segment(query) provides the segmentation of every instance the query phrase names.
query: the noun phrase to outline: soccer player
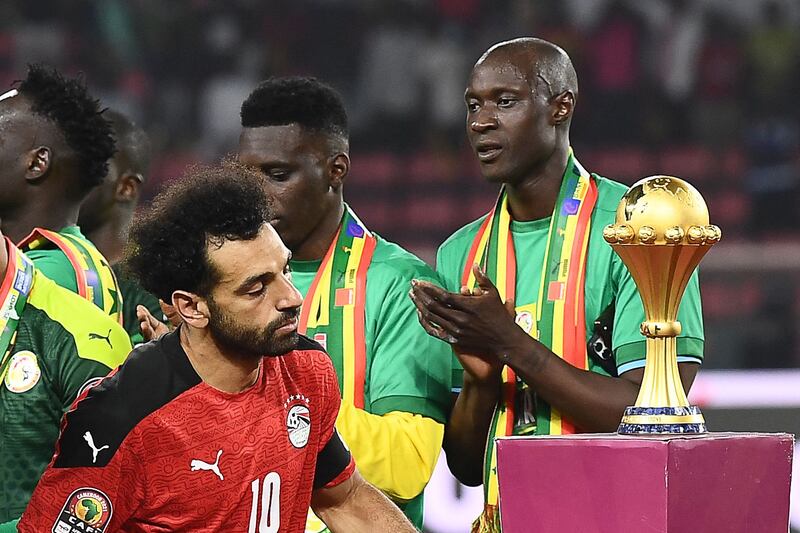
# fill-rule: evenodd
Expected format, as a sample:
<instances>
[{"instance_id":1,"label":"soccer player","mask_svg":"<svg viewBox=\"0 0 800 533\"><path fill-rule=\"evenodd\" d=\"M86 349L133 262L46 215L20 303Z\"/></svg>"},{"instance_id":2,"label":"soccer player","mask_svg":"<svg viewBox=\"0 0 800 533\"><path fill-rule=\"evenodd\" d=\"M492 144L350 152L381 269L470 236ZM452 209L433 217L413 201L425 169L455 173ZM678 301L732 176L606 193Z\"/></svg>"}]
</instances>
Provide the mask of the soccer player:
<instances>
[{"instance_id":1,"label":"soccer player","mask_svg":"<svg viewBox=\"0 0 800 533\"><path fill-rule=\"evenodd\" d=\"M643 375L645 342L638 329L645 316L635 284L623 263L602 238L603 227L615 220L615 212L626 186L585 171L569 147L569 128L578 94L577 78L568 55L556 45L539 39L527 38L500 43L489 49L474 65L465 95L468 139L478 158L484 179L501 185L499 198L491 213L455 232L438 250L437 269L450 293L420 280L411 291L423 325L429 333L452 344L463 376L463 386L448 423L444 443L451 471L466 485L484 485L486 508L473 530L487 532L500 531L494 438L505 435L616 431L625 407L634 404ZM678 315L684 331L677 341L681 378L688 391L703 356L703 332L697 274L690 281ZM602 359L589 356L587 348L596 318L613 332L607 339L596 337L591 347L607 342L617 363L606 371L601 365Z\"/></svg>"},{"instance_id":2,"label":"soccer player","mask_svg":"<svg viewBox=\"0 0 800 533\"><path fill-rule=\"evenodd\" d=\"M126 261L146 289L173 304L183 321L174 331L136 349L120 369L93 389L66 415L56 454L35 491L18 527L21 532L211 531L302 532L309 503L335 532L413 532L413 527L388 499L362 479L334 426L340 400L333 364L319 345L297 333L301 297L292 284L288 251L272 227L261 176L239 166L229 166L194 170L157 197L152 208L131 227L131 254Z\"/></svg>"},{"instance_id":3,"label":"soccer player","mask_svg":"<svg viewBox=\"0 0 800 533\"><path fill-rule=\"evenodd\" d=\"M109 122L103 118L98 101L89 94L84 84L79 79L67 79L57 72L38 65L30 65L25 79L13 89L0 96L0 125L3 141L0 145L0 214L3 232L19 245L42 273L64 287L91 301L117 321L122 322L122 300L114 275L107 261L76 225L80 205L90 190L101 182L107 171L108 161L114 154L115 146Z\"/></svg>"},{"instance_id":4,"label":"soccer player","mask_svg":"<svg viewBox=\"0 0 800 533\"><path fill-rule=\"evenodd\" d=\"M10 240L0 235L0 366L0 524L18 518L22 513L42 473L53 454L62 416L80 393L96 383L124 360L131 348L128 338L121 326L93 305L44 276Z\"/></svg>"},{"instance_id":5,"label":"soccer player","mask_svg":"<svg viewBox=\"0 0 800 533\"><path fill-rule=\"evenodd\" d=\"M347 116L340 96L329 86L311 78L277 78L265 81L248 96L241 109L242 127L238 155L240 161L260 170L265 179L265 188L274 205L272 224L292 252L293 280L305 298L299 328L327 348L337 373L343 401L336 427L348 443L364 477L396 501L416 526L422 527L422 492L429 480L439 454L450 398L451 354L446 344L425 334L416 319L416 310L407 295L412 278L438 283L435 273L417 257L370 231L343 200L343 188L350 166ZM312 516L308 531L320 531Z\"/></svg>"},{"instance_id":6,"label":"soccer player","mask_svg":"<svg viewBox=\"0 0 800 533\"><path fill-rule=\"evenodd\" d=\"M111 265L116 275L123 301L123 326L130 335L132 344L135 346L144 342L136 312L138 305L144 305L153 316L163 318L158 299L146 291L124 271L123 254L131 221L139 199L140 189L146 178L151 158L150 142L145 132L125 115L113 110L107 110L103 115L111 123L117 148L113 158L109 161L108 172L100 184L90 192L80 207L78 225L90 241L94 243Z\"/></svg>"}]
</instances>

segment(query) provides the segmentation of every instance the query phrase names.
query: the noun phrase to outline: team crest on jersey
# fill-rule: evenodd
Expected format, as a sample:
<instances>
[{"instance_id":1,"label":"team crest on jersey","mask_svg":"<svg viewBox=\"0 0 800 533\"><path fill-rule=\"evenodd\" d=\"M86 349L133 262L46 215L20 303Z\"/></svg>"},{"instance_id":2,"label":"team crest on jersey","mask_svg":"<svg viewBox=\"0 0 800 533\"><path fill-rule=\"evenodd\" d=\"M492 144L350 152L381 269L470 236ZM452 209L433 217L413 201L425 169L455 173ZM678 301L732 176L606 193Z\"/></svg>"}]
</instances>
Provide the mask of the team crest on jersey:
<instances>
[{"instance_id":1,"label":"team crest on jersey","mask_svg":"<svg viewBox=\"0 0 800 533\"><path fill-rule=\"evenodd\" d=\"M52 529L52 533L101 533L105 532L113 513L113 508L110 500L103 492L93 488L82 488L73 492L69 497Z\"/></svg>"},{"instance_id":2,"label":"team crest on jersey","mask_svg":"<svg viewBox=\"0 0 800 533\"><path fill-rule=\"evenodd\" d=\"M8 365L8 370L4 382L7 389L14 393L23 393L32 389L38 382L41 376L41 370L38 364L37 356L32 351L22 351L13 355Z\"/></svg>"},{"instance_id":3,"label":"team crest on jersey","mask_svg":"<svg viewBox=\"0 0 800 533\"><path fill-rule=\"evenodd\" d=\"M284 408L288 411L286 421L288 436L291 443L295 448L302 448L306 446L310 435L311 427L311 422L309 406L310 399L301 394L297 394L289 397L284 403Z\"/></svg>"}]
</instances>

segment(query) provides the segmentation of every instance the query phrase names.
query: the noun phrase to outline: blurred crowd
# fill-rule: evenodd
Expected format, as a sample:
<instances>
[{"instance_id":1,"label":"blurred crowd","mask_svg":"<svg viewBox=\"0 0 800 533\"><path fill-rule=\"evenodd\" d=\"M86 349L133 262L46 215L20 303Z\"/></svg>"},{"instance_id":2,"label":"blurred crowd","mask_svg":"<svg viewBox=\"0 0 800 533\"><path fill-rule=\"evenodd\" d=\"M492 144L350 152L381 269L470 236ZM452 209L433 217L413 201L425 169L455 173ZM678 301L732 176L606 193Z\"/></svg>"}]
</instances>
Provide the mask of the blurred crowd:
<instances>
[{"instance_id":1,"label":"blurred crowd","mask_svg":"<svg viewBox=\"0 0 800 533\"><path fill-rule=\"evenodd\" d=\"M30 61L48 62L68 73L84 72L91 88L108 105L135 117L151 135L156 156L148 186L151 197L164 180L178 175L187 163L212 160L233 150L240 129L239 105L258 81L272 75L316 75L344 93L352 123L352 168L347 196L368 224L428 259L446 235L492 206L492 188L482 183L465 141L463 91L470 67L489 44L515 36L535 35L560 44L572 57L579 75L580 93L571 139L585 165L601 174L627 183L646 175L670 172L696 184L710 204L712 221L723 228L726 243L755 241L800 242L800 105L796 99L800 85L800 4L792 1L756 0L282 0L178 1L142 0L43 0L0 4L0 86L8 86ZM725 276L704 283L711 347L717 337L724 366L799 366L800 352L780 321L800 316L794 292L784 290L786 278L729 281ZM766 317L760 327L752 323L756 342L744 330L714 329L713 323L728 324L732 307ZM771 329L777 328L773 341L763 340Z\"/></svg>"}]
</instances>

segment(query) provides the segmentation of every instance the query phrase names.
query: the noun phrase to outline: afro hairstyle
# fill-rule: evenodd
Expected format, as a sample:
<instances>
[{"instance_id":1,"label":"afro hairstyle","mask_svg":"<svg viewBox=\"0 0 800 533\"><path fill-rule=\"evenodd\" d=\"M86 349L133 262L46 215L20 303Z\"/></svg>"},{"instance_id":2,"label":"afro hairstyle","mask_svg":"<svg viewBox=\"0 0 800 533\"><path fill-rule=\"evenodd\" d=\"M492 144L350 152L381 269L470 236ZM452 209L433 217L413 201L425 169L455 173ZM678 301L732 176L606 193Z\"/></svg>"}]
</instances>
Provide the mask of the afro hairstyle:
<instances>
[{"instance_id":1,"label":"afro hairstyle","mask_svg":"<svg viewBox=\"0 0 800 533\"><path fill-rule=\"evenodd\" d=\"M220 246L227 240L252 240L270 219L270 211L267 198L263 188L263 179L256 171L227 159L222 165L189 167L182 179L174 181L157 196L150 207L135 220L130 230L126 256L126 270L137 278L144 288L166 302L170 302L174 291L182 290L207 297L218 278L207 255L207 245Z\"/></svg>"}]
</instances>

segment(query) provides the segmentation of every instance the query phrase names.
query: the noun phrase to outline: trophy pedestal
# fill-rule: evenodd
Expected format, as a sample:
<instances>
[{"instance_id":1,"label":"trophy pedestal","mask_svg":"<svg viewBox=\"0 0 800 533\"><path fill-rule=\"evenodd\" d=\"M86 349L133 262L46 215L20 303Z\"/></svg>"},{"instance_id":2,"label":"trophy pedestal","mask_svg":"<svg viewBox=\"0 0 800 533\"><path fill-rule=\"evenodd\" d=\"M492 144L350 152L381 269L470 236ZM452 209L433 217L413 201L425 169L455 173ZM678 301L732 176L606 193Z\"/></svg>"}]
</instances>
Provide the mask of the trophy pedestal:
<instances>
[{"instance_id":1,"label":"trophy pedestal","mask_svg":"<svg viewBox=\"0 0 800 533\"><path fill-rule=\"evenodd\" d=\"M674 533L699 532L708 533L757 531L761 533L785 533L788 529L791 467L794 436L787 434L730 433L706 433L699 435L669 435L633 436L610 434L593 434L558 437L513 437L499 439L497 445L501 517L504 532L571 533L653 532Z\"/></svg>"}]
</instances>

